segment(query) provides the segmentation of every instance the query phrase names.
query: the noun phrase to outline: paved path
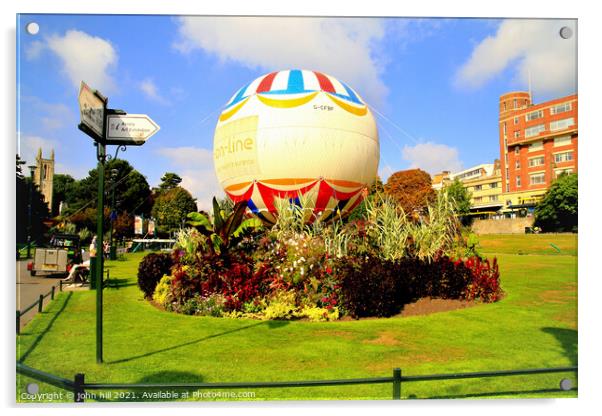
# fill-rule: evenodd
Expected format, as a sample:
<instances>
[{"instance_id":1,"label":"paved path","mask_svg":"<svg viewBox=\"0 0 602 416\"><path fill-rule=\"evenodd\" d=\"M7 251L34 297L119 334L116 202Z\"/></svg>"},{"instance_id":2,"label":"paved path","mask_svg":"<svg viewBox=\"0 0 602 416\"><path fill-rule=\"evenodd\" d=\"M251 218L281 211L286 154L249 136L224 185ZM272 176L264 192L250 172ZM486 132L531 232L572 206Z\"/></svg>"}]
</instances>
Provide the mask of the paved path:
<instances>
[{"instance_id":1,"label":"paved path","mask_svg":"<svg viewBox=\"0 0 602 416\"><path fill-rule=\"evenodd\" d=\"M17 309L21 310L27 307L33 303L39 300L39 295L45 295L50 291L52 286L56 286L55 293L58 294L59 290L59 282L62 278L61 277L31 276L27 268L27 263L32 260L19 260L16 265L16 305ZM38 312L37 306L32 309L21 316L21 330ZM43 305L45 309L51 300L49 296L44 299ZM87 251L84 255L84 260L89 258Z\"/></svg>"}]
</instances>

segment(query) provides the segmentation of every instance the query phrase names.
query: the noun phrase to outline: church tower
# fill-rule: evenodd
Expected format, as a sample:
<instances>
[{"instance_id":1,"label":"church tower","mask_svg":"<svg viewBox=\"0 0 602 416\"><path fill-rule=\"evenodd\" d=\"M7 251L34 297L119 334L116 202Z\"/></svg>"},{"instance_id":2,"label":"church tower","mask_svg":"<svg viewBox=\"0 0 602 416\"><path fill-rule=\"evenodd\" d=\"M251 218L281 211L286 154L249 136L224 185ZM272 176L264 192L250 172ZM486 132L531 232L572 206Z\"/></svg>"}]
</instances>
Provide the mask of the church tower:
<instances>
[{"instance_id":1,"label":"church tower","mask_svg":"<svg viewBox=\"0 0 602 416\"><path fill-rule=\"evenodd\" d=\"M39 148L36 158L36 168L34 174L34 182L38 187L43 196L45 201L47 204L50 211L52 212L53 190L54 169L55 161L54 148L51 152L50 159L44 159L42 156L42 149Z\"/></svg>"}]
</instances>

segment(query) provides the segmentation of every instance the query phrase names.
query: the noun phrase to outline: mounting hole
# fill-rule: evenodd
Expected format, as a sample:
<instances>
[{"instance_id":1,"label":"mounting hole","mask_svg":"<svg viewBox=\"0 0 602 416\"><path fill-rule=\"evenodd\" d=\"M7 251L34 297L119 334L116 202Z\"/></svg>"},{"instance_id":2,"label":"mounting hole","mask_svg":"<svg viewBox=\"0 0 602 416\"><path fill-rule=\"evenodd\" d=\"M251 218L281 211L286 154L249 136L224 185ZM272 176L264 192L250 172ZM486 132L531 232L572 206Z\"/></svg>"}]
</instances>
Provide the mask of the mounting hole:
<instances>
[{"instance_id":1,"label":"mounting hole","mask_svg":"<svg viewBox=\"0 0 602 416\"><path fill-rule=\"evenodd\" d=\"M560 380L560 385L559 385L561 390L566 391L570 390L572 387L572 383L570 379L565 379L567 378Z\"/></svg>"},{"instance_id":2,"label":"mounting hole","mask_svg":"<svg viewBox=\"0 0 602 416\"><path fill-rule=\"evenodd\" d=\"M40 27L39 26L36 22L31 22L26 25L26 30L28 34L32 35L36 35L39 31Z\"/></svg>"},{"instance_id":3,"label":"mounting hole","mask_svg":"<svg viewBox=\"0 0 602 416\"><path fill-rule=\"evenodd\" d=\"M28 385L27 383L26 389L27 393L33 395L37 394L39 392L39 388L38 384L34 383L29 383Z\"/></svg>"},{"instance_id":4,"label":"mounting hole","mask_svg":"<svg viewBox=\"0 0 602 416\"><path fill-rule=\"evenodd\" d=\"M565 26L560 29L559 33L562 39L568 39L572 37L573 31L570 27L566 26Z\"/></svg>"}]
</instances>

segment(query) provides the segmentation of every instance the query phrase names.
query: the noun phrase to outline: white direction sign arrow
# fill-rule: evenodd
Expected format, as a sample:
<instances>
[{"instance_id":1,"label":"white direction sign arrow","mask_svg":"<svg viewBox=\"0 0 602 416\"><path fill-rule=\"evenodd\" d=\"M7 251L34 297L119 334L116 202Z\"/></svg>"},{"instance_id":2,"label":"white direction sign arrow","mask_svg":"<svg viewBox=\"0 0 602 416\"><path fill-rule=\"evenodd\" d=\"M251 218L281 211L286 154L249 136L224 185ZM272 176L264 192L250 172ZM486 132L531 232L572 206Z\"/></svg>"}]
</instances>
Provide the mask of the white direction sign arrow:
<instances>
[{"instance_id":1,"label":"white direction sign arrow","mask_svg":"<svg viewBox=\"0 0 602 416\"><path fill-rule=\"evenodd\" d=\"M137 114L117 115L107 115L107 133L106 135L107 143L118 144L122 144L141 145L161 128L147 115L143 114Z\"/></svg>"}]
</instances>

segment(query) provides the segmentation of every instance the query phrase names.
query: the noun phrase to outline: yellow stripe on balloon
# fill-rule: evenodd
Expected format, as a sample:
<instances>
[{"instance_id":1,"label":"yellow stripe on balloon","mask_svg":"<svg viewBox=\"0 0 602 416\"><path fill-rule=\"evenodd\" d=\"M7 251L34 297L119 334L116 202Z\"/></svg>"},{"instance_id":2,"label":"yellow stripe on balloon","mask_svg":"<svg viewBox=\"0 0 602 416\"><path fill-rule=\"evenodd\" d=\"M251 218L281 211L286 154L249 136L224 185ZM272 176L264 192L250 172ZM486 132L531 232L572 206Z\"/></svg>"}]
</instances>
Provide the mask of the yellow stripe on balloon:
<instances>
[{"instance_id":1,"label":"yellow stripe on balloon","mask_svg":"<svg viewBox=\"0 0 602 416\"><path fill-rule=\"evenodd\" d=\"M226 121L242 108L242 107L249 99L249 97L248 97L231 109L227 111L224 111L219 117L219 121Z\"/></svg>"},{"instance_id":2,"label":"yellow stripe on balloon","mask_svg":"<svg viewBox=\"0 0 602 416\"><path fill-rule=\"evenodd\" d=\"M307 103L311 101L318 93L316 92L300 98L288 99L278 99L270 98L258 94L257 97L261 102L269 106L277 108L290 108L299 106Z\"/></svg>"},{"instance_id":3,"label":"yellow stripe on balloon","mask_svg":"<svg viewBox=\"0 0 602 416\"><path fill-rule=\"evenodd\" d=\"M351 113L359 116L363 116L367 114L367 108L366 106L359 108L346 103L330 94L326 95L335 103L340 107L347 111Z\"/></svg>"}]
</instances>

